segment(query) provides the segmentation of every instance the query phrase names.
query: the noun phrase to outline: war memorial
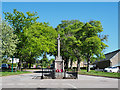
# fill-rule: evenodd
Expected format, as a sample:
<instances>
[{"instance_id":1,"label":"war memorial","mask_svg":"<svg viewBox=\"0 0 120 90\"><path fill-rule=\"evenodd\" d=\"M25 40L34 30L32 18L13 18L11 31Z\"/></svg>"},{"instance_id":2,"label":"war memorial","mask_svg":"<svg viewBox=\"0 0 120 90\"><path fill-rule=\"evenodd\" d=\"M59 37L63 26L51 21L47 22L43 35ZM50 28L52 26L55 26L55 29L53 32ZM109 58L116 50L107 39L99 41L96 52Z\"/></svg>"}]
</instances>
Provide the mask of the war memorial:
<instances>
[{"instance_id":1,"label":"war memorial","mask_svg":"<svg viewBox=\"0 0 120 90\"><path fill-rule=\"evenodd\" d=\"M76 73L78 72L67 72L64 67L64 60L63 60L61 55L60 57L60 34L58 34L58 39L57 37L58 45L58 56L55 57L55 61L53 63L53 68L49 70L48 68L48 73L47 74L43 72L43 68L42 70L42 74L41 79L76 79L78 74Z\"/></svg>"}]
</instances>

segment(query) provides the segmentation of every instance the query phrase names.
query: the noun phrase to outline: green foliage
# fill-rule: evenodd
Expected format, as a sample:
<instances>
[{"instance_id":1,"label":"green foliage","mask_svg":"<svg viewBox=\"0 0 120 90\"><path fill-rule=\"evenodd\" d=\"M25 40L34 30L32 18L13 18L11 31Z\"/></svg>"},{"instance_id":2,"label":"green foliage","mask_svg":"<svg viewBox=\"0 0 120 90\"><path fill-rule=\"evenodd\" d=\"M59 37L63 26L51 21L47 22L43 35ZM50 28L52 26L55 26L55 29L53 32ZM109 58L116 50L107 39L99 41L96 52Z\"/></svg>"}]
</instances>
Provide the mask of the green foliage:
<instances>
[{"instance_id":1,"label":"green foliage","mask_svg":"<svg viewBox=\"0 0 120 90\"><path fill-rule=\"evenodd\" d=\"M59 34L60 32L61 40L61 53L63 54L61 54L63 58L65 61L66 62L68 62L69 59L72 59L73 62L77 60L81 57L82 57L81 52L81 47L82 43L76 36L76 32L77 32L81 29L84 24L85 23L83 23L78 20L70 20L72 21L67 20L63 20L61 24L58 25L56 29L58 32Z\"/></svg>"},{"instance_id":2,"label":"green foliage","mask_svg":"<svg viewBox=\"0 0 120 90\"><path fill-rule=\"evenodd\" d=\"M54 60L53 58L49 60L49 64L52 64L55 59Z\"/></svg>"},{"instance_id":3,"label":"green foliage","mask_svg":"<svg viewBox=\"0 0 120 90\"><path fill-rule=\"evenodd\" d=\"M102 53L103 49L106 49L104 48L109 47L103 42L102 42L101 38L97 36L99 36L99 32L100 34L103 30L102 31L102 26L100 22L98 21L90 21L90 22L85 24L82 29L84 29L82 30L86 33L84 34L82 39L84 40L82 50L83 48L83 53L89 55L90 58L93 54L98 56L102 56L104 54ZM88 48L85 48L86 47Z\"/></svg>"},{"instance_id":4,"label":"green foliage","mask_svg":"<svg viewBox=\"0 0 120 90\"><path fill-rule=\"evenodd\" d=\"M46 53L44 53L43 58L42 57L41 62L42 68L46 68L49 64L48 57L47 59Z\"/></svg>"},{"instance_id":5,"label":"green foliage","mask_svg":"<svg viewBox=\"0 0 120 90\"><path fill-rule=\"evenodd\" d=\"M15 63L13 63L13 67L16 67L18 65ZM6 64L10 64L11 68L12 67L12 63L8 63Z\"/></svg>"},{"instance_id":6,"label":"green foliage","mask_svg":"<svg viewBox=\"0 0 120 90\"><path fill-rule=\"evenodd\" d=\"M33 12L34 13L26 12L26 16L23 12L20 12L15 9L14 8L13 13L6 12L6 14L4 11L5 16L5 20L8 21L8 22L14 30L13 33L17 35L20 41L17 45L17 51L15 55L17 57L21 60L20 61L22 60L23 62L23 59L28 60L28 61L31 60L30 58L32 58L33 61L34 59L33 60L34 55L32 52L32 55L27 54L29 53L23 52L26 48L25 49L26 45L26 42L27 44L26 39L27 37L24 36L24 29L22 28L28 28L29 27L36 22L37 18L40 18L38 17L36 11L35 13ZM29 59L28 57L29 55Z\"/></svg>"},{"instance_id":7,"label":"green foliage","mask_svg":"<svg viewBox=\"0 0 120 90\"><path fill-rule=\"evenodd\" d=\"M52 52L56 50L55 46L57 45L55 45L56 41L57 33L52 27L48 26L47 27L45 23L36 23L32 25L30 25L32 26L28 28L24 28L24 34L27 38L26 40L27 44L25 48L26 48L25 51L30 52L28 51L35 52L43 53L43 51L46 52L50 53L49 52L51 51Z\"/></svg>"},{"instance_id":8,"label":"green foliage","mask_svg":"<svg viewBox=\"0 0 120 90\"><path fill-rule=\"evenodd\" d=\"M105 41L103 40L107 38L100 38L99 34L100 36L100 34L103 30L102 26L100 22L101 21L91 21L89 22L88 22L84 25L80 31L78 31L78 33L77 37L81 37L79 35L80 32L82 35L82 36L83 37L79 38L83 40L82 51L82 53L85 57L88 63L88 70L89 72L89 67L90 59L94 56L96 55L98 58L104 58L105 57L102 51L107 47L109 47L102 41Z\"/></svg>"},{"instance_id":9,"label":"green foliage","mask_svg":"<svg viewBox=\"0 0 120 90\"><path fill-rule=\"evenodd\" d=\"M61 40L61 47L62 49L61 50L63 54L68 55L69 51L70 51L71 54L73 47L74 44L75 46L75 43L81 43L78 41L77 40L75 36L75 32L79 29L77 28L81 28L83 24L83 23L77 20L73 20L69 21L67 20L63 20L61 24L58 25L56 29L58 32L59 34L60 32ZM70 54L69 56L71 56Z\"/></svg>"},{"instance_id":10,"label":"green foliage","mask_svg":"<svg viewBox=\"0 0 120 90\"><path fill-rule=\"evenodd\" d=\"M31 66L32 63L35 63L35 59L42 55L44 53L48 53L48 54L56 56L57 54L57 35L60 34L61 43L60 48L61 46L61 55L67 64L70 58L73 62L77 60L78 60L78 64L79 64L81 60L86 59L88 63L89 61L93 62L96 58L93 57L97 55L97 59L104 58L104 55L102 51L107 47L109 47L103 42L106 41L107 41L107 35L101 35L101 33L103 30L103 28L100 21L92 21L85 23L81 22L78 20L74 20L68 21L70 20L64 20L60 22L62 23L58 25L55 29L49 26L48 27L48 23L41 23L36 21L38 17L36 12L34 13L26 12L26 16L23 12L20 12L15 9L14 8L13 13L6 12L8 13L4 13L5 15L5 20L8 21L9 26L6 24L2 24L4 25L2 29L4 34L2 40L3 38L3 45L4 43L3 50L3 55L5 55L12 56L15 52L15 56L19 58L20 60L25 61L30 64L29 66ZM44 67L46 67L47 64L51 64L53 60L48 61L47 57L45 55L42 60L43 66ZM18 39L19 39L19 43L18 44ZM5 32L9 32L9 34L7 33ZM17 47L16 45L17 43Z\"/></svg>"},{"instance_id":11,"label":"green foliage","mask_svg":"<svg viewBox=\"0 0 120 90\"><path fill-rule=\"evenodd\" d=\"M83 23L78 20L74 20L68 21L70 20L65 20L63 21L62 22L62 23L58 25L56 29L61 36L61 52L64 59L68 61L69 58L73 60L71 61L79 60L77 59L81 60L86 59L88 63L89 61L92 62L94 61L92 60L96 61L95 60L94 56L98 56L97 57L96 59L103 58L105 57L102 51L107 47L109 47L104 43L105 39L107 42L107 35L101 35L101 33L103 30L102 26L100 21L92 21L85 23Z\"/></svg>"},{"instance_id":12,"label":"green foliage","mask_svg":"<svg viewBox=\"0 0 120 90\"><path fill-rule=\"evenodd\" d=\"M4 58L2 61L2 63L7 63L8 61L9 60Z\"/></svg>"},{"instance_id":13,"label":"green foliage","mask_svg":"<svg viewBox=\"0 0 120 90\"><path fill-rule=\"evenodd\" d=\"M15 9L14 8L13 13L6 12L6 14L4 11L5 16L5 20L9 22L9 23L12 27L13 28L15 33L20 36L21 39L21 33L24 32L23 27L28 27L35 22L36 22L37 18L40 18L38 17L36 11L35 13L33 12L34 13L26 12L27 16L24 16L26 15L22 12L20 12Z\"/></svg>"},{"instance_id":14,"label":"green foliage","mask_svg":"<svg viewBox=\"0 0 120 90\"><path fill-rule=\"evenodd\" d=\"M17 48L16 43L17 45L19 41L17 40L19 40L16 34L13 33L14 30L5 22L3 20L2 25L2 55L4 56L5 55L9 56L13 56L14 53L16 53L16 46Z\"/></svg>"},{"instance_id":15,"label":"green foliage","mask_svg":"<svg viewBox=\"0 0 120 90\"><path fill-rule=\"evenodd\" d=\"M18 36L20 41L17 45L17 51L15 55L17 57L21 60L19 61L24 61L31 64L32 63L34 63L36 58L42 54L44 52L48 52L46 53L53 52L56 50L55 46L56 40L57 36L56 38L57 33L52 27L48 26L48 23L38 23L36 20L40 17L38 17L36 12L34 13L26 12L26 16L23 12L20 12L15 9L14 8L13 13L6 12L8 13L5 13L4 11L5 16L5 20L8 21L8 22L14 30L14 34L18 34L16 35Z\"/></svg>"}]
</instances>

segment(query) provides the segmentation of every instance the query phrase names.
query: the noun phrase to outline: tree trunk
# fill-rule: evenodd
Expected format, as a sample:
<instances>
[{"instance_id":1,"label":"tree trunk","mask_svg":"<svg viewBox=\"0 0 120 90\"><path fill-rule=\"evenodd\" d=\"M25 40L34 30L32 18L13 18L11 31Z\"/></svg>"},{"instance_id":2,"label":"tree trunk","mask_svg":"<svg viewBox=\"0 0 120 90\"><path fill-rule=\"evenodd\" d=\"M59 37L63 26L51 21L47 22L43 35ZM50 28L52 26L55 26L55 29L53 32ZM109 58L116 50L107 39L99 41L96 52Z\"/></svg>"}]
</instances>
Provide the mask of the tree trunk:
<instances>
[{"instance_id":1,"label":"tree trunk","mask_svg":"<svg viewBox=\"0 0 120 90\"><path fill-rule=\"evenodd\" d=\"M70 65L70 69L72 69L73 59L71 59Z\"/></svg>"},{"instance_id":2,"label":"tree trunk","mask_svg":"<svg viewBox=\"0 0 120 90\"><path fill-rule=\"evenodd\" d=\"M29 68L28 67L28 62L26 62L25 65L25 69Z\"/></svg>"},{"instance_id":3,"label":"tree trunk","mask_svg":"<svg viewBox=\"0 0 120 90\"><path fill-rule=\"evenodd\" d=\"M65 69L68 69L68 58L65 58Z\"/></svg>"},{"instance_id":4,"label":"tree trunk","mask_svg":"<svg viewBox=\"0 0 120 90\"><path fill-rule=\"evenodd\" d=\"M68 70L68 68L69 58L67 58L67 63L66 64Z\"/></svg>"},{"instance_id":5,"label":"tree trunk","mask_svg":"<svg viewBox=\"0 0 120 90\"><path fill-rule=\"evenodd\" d=\"M91 71L90 70L90 58L88 58L87 65L87 72Z\"/></svg>"},{"instance_id":6,"label":"tree trunk","mask_svg":"<svg viewBox=\"0 0 120 90\"><path fill-rule=\"evenodd\" d=\"M31 61L29 64L29 70L31 67Z\"/></svg>"},{"instance_id":7,"label":"tree trunk","mask_svg":"<svg viewBox=\"0 0 120 90\"><path fill-rule=\"evenodd\" d=\"M19 65L19 70L22 71L21 68L21 60L18 62L20 62Z\"/></svg>"},{"instance_id":8,"label":"tree trunk","mask_svg":"<svg viewBox=\"0 0 120 90\"><path fill-rule=\"evenodd\" d=\"M77 71L80 71L80 63L81 59L80 58L76 58L78 59L77 64Z\"/></svg>"}]
</instances>

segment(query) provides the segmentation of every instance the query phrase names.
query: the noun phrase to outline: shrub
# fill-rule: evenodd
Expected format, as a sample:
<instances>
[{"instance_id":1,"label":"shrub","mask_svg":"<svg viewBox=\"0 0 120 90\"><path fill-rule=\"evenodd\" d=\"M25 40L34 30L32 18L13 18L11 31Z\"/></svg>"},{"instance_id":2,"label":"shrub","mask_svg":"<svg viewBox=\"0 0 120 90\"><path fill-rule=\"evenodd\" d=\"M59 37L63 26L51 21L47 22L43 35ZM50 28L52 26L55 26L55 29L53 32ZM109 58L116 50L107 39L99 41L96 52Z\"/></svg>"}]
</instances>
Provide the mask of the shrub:
<instances>
[{"instance_id":1,"label":"shrub","mask_svg":"<svg viewBox=\"0 0 120 90\"><path fill-rule=\"evenodd\" d=\"M16 63L13 63L13 67L16 67L17 66ZM10 64L11 68L12 67L12 63L8 63L6 64Z\"/></svg>"}]
</instances>

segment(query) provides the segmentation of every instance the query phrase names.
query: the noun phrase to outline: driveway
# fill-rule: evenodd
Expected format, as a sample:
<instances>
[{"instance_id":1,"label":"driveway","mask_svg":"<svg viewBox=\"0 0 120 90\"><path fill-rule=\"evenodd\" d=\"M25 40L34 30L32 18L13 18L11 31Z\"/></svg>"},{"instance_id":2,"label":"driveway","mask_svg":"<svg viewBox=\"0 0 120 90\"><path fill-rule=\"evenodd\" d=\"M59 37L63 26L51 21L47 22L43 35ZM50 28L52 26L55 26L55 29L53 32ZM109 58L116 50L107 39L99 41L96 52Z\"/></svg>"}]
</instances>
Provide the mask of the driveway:
<instances>
[{"instance_id":1,"label":"driveway","mask_svg":"<svg viewBox=\"0 0 120 90\"><path fill-rule=\"evenodd\" d=\"M2 88L118 88L118 79L109 78L101 77L92 76L80 75L79 74L78 79L38 79L40 78L36 79L37 75L38 77L41 76L40 73L32 73L30 74L14 75L10 76L6 76L2 77Z\"/></svg>"}]
</instances>

